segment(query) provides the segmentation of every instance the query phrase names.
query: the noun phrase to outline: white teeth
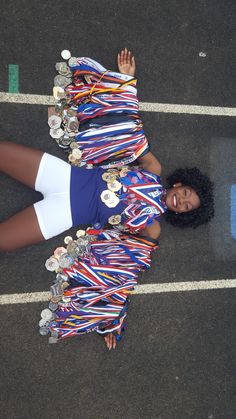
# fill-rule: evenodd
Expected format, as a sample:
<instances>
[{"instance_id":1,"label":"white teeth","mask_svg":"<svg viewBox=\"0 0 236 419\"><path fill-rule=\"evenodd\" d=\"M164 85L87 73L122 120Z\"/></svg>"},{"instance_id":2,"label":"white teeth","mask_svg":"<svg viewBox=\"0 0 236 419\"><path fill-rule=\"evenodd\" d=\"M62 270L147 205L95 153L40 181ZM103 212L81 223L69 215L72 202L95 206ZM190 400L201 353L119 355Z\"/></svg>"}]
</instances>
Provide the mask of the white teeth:
<instances>
[{"instance_id":1,"label":"white teeth","mask_svg":"<svg viewBox=\"0 0 236 419\"><path fill-rule=\"evenodd\" d=\"M174 195L173 198L174 207L176 207L176 195Z\"/></svg>"}]
</instances>

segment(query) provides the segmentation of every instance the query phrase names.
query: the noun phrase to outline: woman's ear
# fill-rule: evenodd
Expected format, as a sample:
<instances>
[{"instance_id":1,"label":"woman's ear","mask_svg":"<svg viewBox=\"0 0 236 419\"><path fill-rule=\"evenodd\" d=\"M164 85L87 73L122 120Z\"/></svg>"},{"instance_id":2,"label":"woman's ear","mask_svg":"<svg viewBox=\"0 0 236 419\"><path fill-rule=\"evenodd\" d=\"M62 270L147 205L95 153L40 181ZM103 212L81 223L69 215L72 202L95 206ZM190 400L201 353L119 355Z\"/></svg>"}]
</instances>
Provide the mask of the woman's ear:
<instances>
[{"instance_id":1,"label":"woman's ear","mask_svg":"<svg viewBox=\"0 0 236 419\"><path fill-rule=\"evenodd\" d=\"M180 182L177 183L173 185L174 189L175 187L179 187L182 186L182 183Z\"/></svg>"}]
</instances>

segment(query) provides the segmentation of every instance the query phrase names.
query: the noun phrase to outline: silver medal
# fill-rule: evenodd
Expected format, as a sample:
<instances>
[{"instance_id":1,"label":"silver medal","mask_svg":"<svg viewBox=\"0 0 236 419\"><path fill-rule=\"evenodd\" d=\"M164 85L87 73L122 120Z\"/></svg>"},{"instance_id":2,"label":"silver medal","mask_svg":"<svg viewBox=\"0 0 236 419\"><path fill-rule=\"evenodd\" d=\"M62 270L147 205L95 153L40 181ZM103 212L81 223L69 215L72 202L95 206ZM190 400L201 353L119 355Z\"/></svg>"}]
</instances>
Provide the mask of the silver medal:
<instances>
[{"instance_id":1,"label":"silver medal","mask_svg":"<svg viewBox=\"0 0 236 419\"><path fill-rule=\"evenodd\" d=\"M48 124L50 128L55 129L53 130L60 128L62 121L62 120L59 116L55 115L51 115L48 120Z\"/></svg>"}]
</instances>

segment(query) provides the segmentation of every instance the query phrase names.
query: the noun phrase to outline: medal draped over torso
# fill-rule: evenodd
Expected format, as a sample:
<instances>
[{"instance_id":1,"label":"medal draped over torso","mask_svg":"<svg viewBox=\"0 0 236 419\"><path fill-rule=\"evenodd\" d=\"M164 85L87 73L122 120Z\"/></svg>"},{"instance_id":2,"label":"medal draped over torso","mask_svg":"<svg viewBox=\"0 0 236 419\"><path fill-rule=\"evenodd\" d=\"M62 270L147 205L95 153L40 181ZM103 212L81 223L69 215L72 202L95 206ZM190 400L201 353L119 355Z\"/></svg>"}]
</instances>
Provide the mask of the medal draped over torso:
<instances>
[{"instance_id":1,"label":"medal draped over torso","mask_svg":"<svg viewBox=\"0 0 236 419\"><path fill-rule=\"evenodd\" d=\"M115 169L110 169L102 175L103 180L107 183L107 189L101 193L101 199L104 204L111 208L115 208L121 200L125 204L125 208L121 214L115 214L108 218L108 222L112 225L118 225L122 228L133 232L137 232L142 229L148 224L152 223L154 219L157 219L165 212L166 208L163 198L165 194L165 190L160 182L160 178L152 173L136 168L123 167L121 170Z\"/></svg>"}]
</instances>

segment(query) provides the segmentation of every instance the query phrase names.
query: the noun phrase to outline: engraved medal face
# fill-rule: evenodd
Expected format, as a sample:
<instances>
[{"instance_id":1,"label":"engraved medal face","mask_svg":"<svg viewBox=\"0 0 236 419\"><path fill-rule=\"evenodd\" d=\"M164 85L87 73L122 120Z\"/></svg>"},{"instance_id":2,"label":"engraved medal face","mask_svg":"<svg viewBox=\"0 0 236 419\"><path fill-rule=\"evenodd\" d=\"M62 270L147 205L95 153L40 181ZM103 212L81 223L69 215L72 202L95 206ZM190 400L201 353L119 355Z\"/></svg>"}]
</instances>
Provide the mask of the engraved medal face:
<instances>
[{"instance_id":1,"label":"engraved medal face","mask_svg":"<svg viewBox=\"0 0 236 419\"><path fill-rule=\"evenodd\" d=\"M109 224L113 225L117 225L120 224L121 220L121 215L117 214L119 215L112 215L111 218L110 216L108 220Z\"/></svg>"},{"instance_id":2,"label":"engraved medal face","mask_svg":"<svg viewBox=\"0 0 236 419\"><path fill-rule=\"evenodd\" d=\"M100 196L103 203L110 208L114 208L119 203L119 199L114 192L111 191L107 189L102 192Z\"/></svg>"},{"instance_id":3,"label":"engraved medal face","mask_svg":"<svg viewBox=\"0 0 236 419\"><path fill-rule=\"evenodd\" d=\"M111 173L106 172L102 174L102 178L105 182L109 183L113 183L116 179L116 175L112 173Z\"/></svg>"},{"instance_id":4,"label":"engraved medal face","mask_svg":"<svg viewBox=\"0 0 236 419\"><path fill-rule=\"evenodd\" d=\"M61 128L55 129L51 128L50 131L50 136L55 139L58 139L63 136L64 132Z\"/></svg>"},{"instance_id":5,"label":"engraved medal face","mask_svg":"<svg viewBox=\"0 0 236 419\"><path fill-rule=\"evenodd\" d=\"M51 115L48 120L48 124L50 128L56 130L60 128L62 121L62 120L59 116L55 115Z\"/></svg>"},{"instance_id":6,"label":"engraved medal face","mask_svg":"<svg viewBox=\"0 0 236 419\"><path fill-rule=\"evenodd\" d=\"M116 192L120 190L122 186L122 185L119 181L115 180L114 181L110 183L110 181L107 185L108 189L114 192Z\"/></svg>"}]
</instances>

